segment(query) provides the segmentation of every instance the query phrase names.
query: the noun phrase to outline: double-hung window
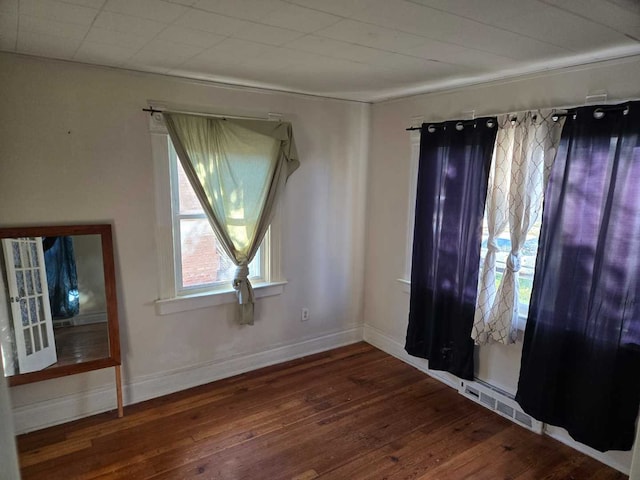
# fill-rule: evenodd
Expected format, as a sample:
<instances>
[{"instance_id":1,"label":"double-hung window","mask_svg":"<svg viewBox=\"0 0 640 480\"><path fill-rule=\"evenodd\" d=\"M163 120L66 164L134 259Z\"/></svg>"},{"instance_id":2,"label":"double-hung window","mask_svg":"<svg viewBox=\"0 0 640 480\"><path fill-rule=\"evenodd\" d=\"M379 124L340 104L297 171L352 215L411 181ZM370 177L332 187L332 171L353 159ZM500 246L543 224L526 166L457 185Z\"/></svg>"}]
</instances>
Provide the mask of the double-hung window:
<instances>
[{"instance_id":1,"label":"double-hung window","mask_svg":"<svg viewBox=\"0 0 640 480\"><path fill-rule=\"evenodd\" d=\"M229 288L230 283L233 279L236 266L225 252L215 234L198 199L189 182L169 137L167 137L170 168L172 222L173 237L176 293L180 295L190 294ZM264 279L265 270L263 259L267 256L263 252L270 241L268 232L261 246L249 267L251 281L257 283Z\"/></svg>"},{"instance_id":2,"label":"double-hung window","mask_svg":"<svg viewBox=\"0 0 640 480\"><path fill-rule=\"evenodd\" d=\"M225 303L237 302L232 285L236 267L222 247L211 226L187 178L160 114L156 114L149 120L155 171L158 260L159 268L159 299L156 303L156 311L160 314L168 314ZM256 298L280 294L286 281L281 277L280 267L279 214L277 211L258 252L249 266L251 280Z\"/></svg>"}]
</instances>

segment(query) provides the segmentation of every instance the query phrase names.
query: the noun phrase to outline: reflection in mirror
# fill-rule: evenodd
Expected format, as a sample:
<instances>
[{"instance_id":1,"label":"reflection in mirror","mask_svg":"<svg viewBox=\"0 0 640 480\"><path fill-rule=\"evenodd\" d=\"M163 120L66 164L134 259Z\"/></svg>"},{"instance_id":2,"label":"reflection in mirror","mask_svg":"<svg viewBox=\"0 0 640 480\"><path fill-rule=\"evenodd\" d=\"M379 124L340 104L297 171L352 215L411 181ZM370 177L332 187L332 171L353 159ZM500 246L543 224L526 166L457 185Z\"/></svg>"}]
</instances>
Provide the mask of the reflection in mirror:
<instances>
[{"instance_id":1,"label":"reflection in mirror","mask_svg":"<svg viewBox=\"0 0 640 480\"><path fill-rule=\"evenodd\" d=\"M5 375L9 376L91 361L109 357L109 331L101 235L85 235L3 238L0 243L0 344Z\"/></svg>"}]
</instances>

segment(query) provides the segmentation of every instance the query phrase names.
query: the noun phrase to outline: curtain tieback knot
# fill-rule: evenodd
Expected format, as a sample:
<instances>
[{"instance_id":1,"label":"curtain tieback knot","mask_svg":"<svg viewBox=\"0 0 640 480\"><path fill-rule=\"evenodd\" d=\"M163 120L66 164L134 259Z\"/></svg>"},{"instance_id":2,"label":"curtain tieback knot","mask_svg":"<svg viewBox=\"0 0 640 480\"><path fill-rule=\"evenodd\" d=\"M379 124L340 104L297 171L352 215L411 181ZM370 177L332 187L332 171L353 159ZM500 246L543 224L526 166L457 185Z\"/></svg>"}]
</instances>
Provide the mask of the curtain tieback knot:
<instances>
[{"instance_id":1,"label":"curtain tieback knot","mask_svg":"<svg viewBox=\"0 0 640 480\"><path fill-rule=\"evenodd\" d=\"M507 257L506 266L509 270L513 272L517 272L520 270L521 266L520 258L520 254L518 253L511 252Z\"/></svg>"},{"instance_id":2,"label":"curtain tieback knot","mask_svg":"<svg viewBox=\"0 0 640 480\"><path fill-rule=\"evenodd\" d=\"M249 270L248 265L239 265L236 269L233 281L233 288L236 290L240 304L251 303L253 301L251 293L250 285L248 280Z\"/></svg>"},{"instance_id":3,"label":"curtain tieback knot","mask_svg":"<svg viewBox=\"0 0 640 480\"><path fill-rule=\"evenodd\" d=\"M495 238L494 237L490 237L487 241L487 248L489 252L493 252L494 253L499 251L499 247L498 246Z\"/></svg>"}]
</instances>

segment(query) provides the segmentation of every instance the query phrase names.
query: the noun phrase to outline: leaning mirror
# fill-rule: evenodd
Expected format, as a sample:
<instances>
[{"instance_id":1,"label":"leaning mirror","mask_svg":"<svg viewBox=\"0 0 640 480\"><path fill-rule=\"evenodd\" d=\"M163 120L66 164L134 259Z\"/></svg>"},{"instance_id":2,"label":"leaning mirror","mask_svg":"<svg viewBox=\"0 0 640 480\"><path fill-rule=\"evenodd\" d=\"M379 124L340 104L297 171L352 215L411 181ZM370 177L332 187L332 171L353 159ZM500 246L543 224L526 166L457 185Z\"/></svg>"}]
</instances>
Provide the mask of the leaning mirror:
<instances>
[{"instance_id":1,"label":"leaning mirror","mask_svg":"<svg viewBox=\"0 0 640 480\"><path fill-rule=\"evenodd\" d=\"M9 385L18 385L108 367L115 367L119 390L119 377L120 353L111 225L81 225L13 228L0 228L0 344L4 374L9 377Z\"/></svg>"}]
</instances>

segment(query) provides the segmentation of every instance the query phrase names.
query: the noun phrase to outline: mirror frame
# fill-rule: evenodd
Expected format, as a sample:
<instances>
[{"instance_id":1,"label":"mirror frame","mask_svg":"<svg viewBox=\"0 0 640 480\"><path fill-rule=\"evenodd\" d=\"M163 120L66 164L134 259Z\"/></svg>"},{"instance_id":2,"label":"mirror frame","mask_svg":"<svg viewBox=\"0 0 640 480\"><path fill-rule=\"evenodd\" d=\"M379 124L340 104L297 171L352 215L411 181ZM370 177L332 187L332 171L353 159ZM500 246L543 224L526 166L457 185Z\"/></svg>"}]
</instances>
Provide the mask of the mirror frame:
<instances>
[{"instance_id":1,"label":"mirror frame","mask_svg":"<svg viewBox=\"0 0 640 480\"><path fill-rule=\"evenodd\" d=\"M16 386L111 367L121 366L121 360L117 300L115 282L115 271L112 232L111 224L96 224L94 225L77 225L43 226L0 228L0 238L61 236L84 235L100 235L101 239L105 288L109 341L109 356L103 358L75 364L46 368L39 371L15 375L6 377L10 386Z\"/></svg>"}]
</instances>

